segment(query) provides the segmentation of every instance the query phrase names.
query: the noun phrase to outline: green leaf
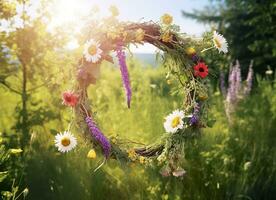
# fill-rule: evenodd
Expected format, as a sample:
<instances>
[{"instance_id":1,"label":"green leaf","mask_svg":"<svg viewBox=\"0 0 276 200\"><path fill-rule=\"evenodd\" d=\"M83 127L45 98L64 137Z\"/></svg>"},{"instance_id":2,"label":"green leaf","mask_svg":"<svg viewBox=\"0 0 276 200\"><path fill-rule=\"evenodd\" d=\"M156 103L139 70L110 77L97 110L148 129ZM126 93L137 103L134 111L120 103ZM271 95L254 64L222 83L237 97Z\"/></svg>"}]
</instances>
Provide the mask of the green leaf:
<instances>
[{"instance_id":1,"label":"green leaf","mask_svg":"<svg viewBox=\"0 0 276 200\"><path fill-rule=\"evenodd\" d=\"M0 172L0 183L4 181L3 180L8 176L8 171L2 171L4 172Z\"/></svg>"}]
</instances>

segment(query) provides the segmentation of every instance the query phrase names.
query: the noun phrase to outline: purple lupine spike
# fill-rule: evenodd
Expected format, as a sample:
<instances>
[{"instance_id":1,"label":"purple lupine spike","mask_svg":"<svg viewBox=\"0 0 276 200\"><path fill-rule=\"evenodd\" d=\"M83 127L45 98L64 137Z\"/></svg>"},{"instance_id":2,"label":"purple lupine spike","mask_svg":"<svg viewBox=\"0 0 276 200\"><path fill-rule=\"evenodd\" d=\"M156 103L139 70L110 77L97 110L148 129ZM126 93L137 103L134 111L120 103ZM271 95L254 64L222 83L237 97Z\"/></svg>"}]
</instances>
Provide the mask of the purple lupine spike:
<instances>
[{"instance_id":1,"label":"purple lupine spike","mask_svg":"<svg viewBox=\"0 0 276 200\"><path fill-rule=\"evenodd\" d=\"M234 104L238 99L240 93L241 85L241 75L240 66L238 61L236 61L236 65L232 67L230 72L229 75L229 85L227 93L226 101L231 104Z\"/></svg>"},{"instance_id":2,"label":"purple lupine spike","mask_svg":"<svg viewBox=\"0 0 276 200\"><path fill-rule=\"evenodd\" d=\"M245 95L249 95L250 92L252 88L253 74L254 74L253 67L253 61L251 61L249 68L249 69L246 81L246 85L244 89L244 93Z\"/></svg>"},{"instance_id":3,"label":"purple lupine spike","mask_svg":"<svg viewBox=\"0 0 276 200\"><path fill-rule=\"evenodd\" d=\"M227 92L226 101L229 103L234 101L235 97L234 83L235 79L235 75L234 70L235 72L235 65L234 67L231 63L229 74L228 81L228 88Z\"/></svg>"},{"instance_id":4,"label":"purple lupine spike","mask_svg":"<svg viewBox=\"0 0 276 200\"><path fill-rule=\"evenodd\" d=\"M225 81L225 75L223 71L221 71L220 74L220 89L223 96L224 98L226 96L226 92Z\"/></svg>"},{"instance_id":5,"label":"purple lupine spike","mask_svg":"<svg viewBox=\"0 0 276 200\"><path fill-rule=\"evenodd\" d=\"M110 154L111 150L111 146L108 140L97 126L92 117L87 116L85 119L86 122L90 132L93 138L95 138L96 141L99 142L103 150L106 159L107 158L108 158Z\"/></svg>"},{"instance_id":6,"label":"purple lupine spike","mask_svg":"<svg viewBox=\"0 0 276 200\"><path fill-rule=\"evenodd\" d=\"M129 78L129 74L126 63L126 57L125 53L122 48L122 45L119 43L117 46L116 51L116 55L118 59L120 67L121 75L123 84L125 89L127 101L128 108L130 108L130 104L132 95L132 92Z\"/></svg>"},{"instance_id":7,"label":"purple lupine spike","mask_svg":"<svg viewBox=\"0 0 276 200\"><path fill-rule=\"evenodd\" d=\"M200 104L198 103L196 103L194 107L194 110L191 118L190 119L189 123L192 125L194 125L198 123L199 119L200 108Z\"/></svg>"},{"instance_id":8,"label":"purple lupine spike","mask_svg":"<svg viewBox=\"0 0 276 200\"><path fill-rule=\"evenodd\" d=\"M242 83L241 78L241 71L239 62L237 59L236 64L236 68L235 72L236 74L235 89L236 97L238 97L241 89L241 81Z\"/></svg>"}]
</instances>

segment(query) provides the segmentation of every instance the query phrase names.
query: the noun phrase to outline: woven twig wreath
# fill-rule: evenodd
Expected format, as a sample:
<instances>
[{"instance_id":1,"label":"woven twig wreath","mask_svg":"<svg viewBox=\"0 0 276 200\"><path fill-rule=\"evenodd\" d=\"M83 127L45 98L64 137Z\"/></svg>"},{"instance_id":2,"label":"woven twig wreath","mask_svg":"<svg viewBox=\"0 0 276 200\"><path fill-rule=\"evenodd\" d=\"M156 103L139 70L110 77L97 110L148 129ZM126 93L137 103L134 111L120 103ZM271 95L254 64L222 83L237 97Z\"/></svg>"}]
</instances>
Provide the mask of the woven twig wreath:
<instances>
[{"instance_id":1,"label":"woven twig wreath","mask_svg":"<svg viewBox=\"0 0 276 200\"><path fill-rule=\"evenodd\" d=\"M105 159L112 158L129 161L139 161L143 163L152 161L152 159L156 159L165 165L162 175L167 175L182 176L185 172L181 167L181 160L184 156L184 144L186 140L199 136L201 128L208 126L209 121L207 113L208 101L208 90L206 83L209 74L208 67L204 62L202 57L202 53L209 49L216 48L220 51L227 53L227 42L223 37L215 32L213 35L207 33L205 38L199 39L193 39L184 34L179 33L179 29L177 25L172 25L172 17L167 14L162 17L160 22L156 23L152 22L140 23L119 22L116 18L112 17L106 19L102 23L91 26L91 30L87 35L87 41L84 47L83 56L79 61L77 68L76 82L73 91L63 93L64 104L74 107L75 113L75 120L84 133L89 135L92 141L97 146L101 146ZM143 44L145 43L152 44L163 52L162 56L164 66L167 67L169 76L175 76L179 82L180 91L184 93L184 97L183 102L180 102L179 109L174 111L165 118L164 126L166 133L157 143L131 149L124 148L103 134L95 121L93 113L89 104L87 89L90 84L95 84L98 77L101 62L105 60L113 63L113 59L110 53L115 52L120 68L122 80L126 95L126 103L129 109L131 106L131 83L126 63L125 49L129 48L129 44ZM77 145L75 139L70 133L66 132L63 134L59 134L56 138L56 144L62 152L68 151Z\"/></svg>"}]
</instances>

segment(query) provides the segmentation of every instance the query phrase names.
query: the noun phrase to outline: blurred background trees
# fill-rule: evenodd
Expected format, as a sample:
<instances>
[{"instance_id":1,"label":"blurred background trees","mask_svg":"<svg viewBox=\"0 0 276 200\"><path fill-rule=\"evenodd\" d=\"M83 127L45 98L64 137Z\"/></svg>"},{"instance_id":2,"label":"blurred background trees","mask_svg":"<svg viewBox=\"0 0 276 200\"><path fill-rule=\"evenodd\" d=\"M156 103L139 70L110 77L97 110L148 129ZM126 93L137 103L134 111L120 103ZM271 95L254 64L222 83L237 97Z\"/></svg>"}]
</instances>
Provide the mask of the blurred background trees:
<instances>
[{"instance_id":1,"label":"blurred background trees","mask_svg":"<svg viewBox=\"0 0 276 200\"><path fill-rule=\"evenodd\" d=\"M276 56L276 25L275 21L276 17L276 5L274 0L242 0L238 1L234 0L213 0L211 5L202 10L195 10L192 12L186 12L182 11L183 16L197 20L199 22L209 24L214 28L215 28L226 37L229 43L230 50L229 50L232 60L238 59L240 61L241 65L247 67L252 59L254 62L254 71L264 74L268 67L275 70Z\"/></svg>"}]
</instances>

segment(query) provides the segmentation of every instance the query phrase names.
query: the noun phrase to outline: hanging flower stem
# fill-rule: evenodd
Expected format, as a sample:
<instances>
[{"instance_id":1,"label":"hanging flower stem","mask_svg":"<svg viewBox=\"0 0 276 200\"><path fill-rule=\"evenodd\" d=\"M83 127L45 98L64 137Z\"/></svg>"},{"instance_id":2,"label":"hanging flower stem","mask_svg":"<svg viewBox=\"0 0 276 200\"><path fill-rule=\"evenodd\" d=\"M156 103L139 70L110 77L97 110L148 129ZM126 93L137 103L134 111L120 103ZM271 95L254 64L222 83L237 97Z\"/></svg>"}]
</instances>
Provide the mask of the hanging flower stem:
<instances>
[{"instance_id":1,"label":"hanging flower stem","mask_svg":"<svg viewBox=\"0 0 276 200\"><path fill-rule=\"evenodd\" d=\"M116 55L118 59L120 67L121 75L123 84L125 89L127 101L127 105L129 109L130 107L130 105L132 94L131 86L130 85L129 74L126 63L126 57L125 53L122 48L122 46L121 44L117 44L116 53Z\"/></svg>"},{"instance_id":2,"label":"hanging flower stem","mask_svg":"<svg viewBox=\"0 0 276 200\"><path fill-rule=\"evenodd\" d=\"M90 117L87 111L82 104L82 107L84 110L86 114L85 120L90 132L92 136L101 146L103 150L103 152L105 156L105 158L108 158L110 154L111 150L111 145L107 138L105 136L97 126L96 123L92 117L91 115Z\"/></svg>"}]
</instances>

